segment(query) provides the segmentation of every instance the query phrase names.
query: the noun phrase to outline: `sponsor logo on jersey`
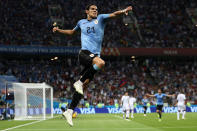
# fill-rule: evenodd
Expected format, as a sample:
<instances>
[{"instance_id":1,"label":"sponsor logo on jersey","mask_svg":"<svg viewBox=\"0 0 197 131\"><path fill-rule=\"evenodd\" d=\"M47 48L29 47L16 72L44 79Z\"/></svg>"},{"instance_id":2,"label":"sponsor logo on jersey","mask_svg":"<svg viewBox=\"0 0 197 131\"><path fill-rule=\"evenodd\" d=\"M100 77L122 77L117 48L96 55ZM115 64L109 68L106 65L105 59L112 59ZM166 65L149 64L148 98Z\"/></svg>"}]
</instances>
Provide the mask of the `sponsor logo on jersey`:
<instances>
[{"instance_id":1,"label":"sponsor logo on jersey","mask_svg":"<svg viewBox=\"0 0 197 131\"><path fill-rule=\"evenodd\" d=\"M88 56L93 57L94 57L94 54L91 54Z\"/></svg>"},{"instance_id":2,"label":"sponsor logo on jersey","mask_svg":"<svg viewBox=\"0 0 197 131\"><path fill-rule=\"evenodd\" d=\"M98 24L98 20L95 20L94 23L97 24Z\"/></svg>"}]
</instances>

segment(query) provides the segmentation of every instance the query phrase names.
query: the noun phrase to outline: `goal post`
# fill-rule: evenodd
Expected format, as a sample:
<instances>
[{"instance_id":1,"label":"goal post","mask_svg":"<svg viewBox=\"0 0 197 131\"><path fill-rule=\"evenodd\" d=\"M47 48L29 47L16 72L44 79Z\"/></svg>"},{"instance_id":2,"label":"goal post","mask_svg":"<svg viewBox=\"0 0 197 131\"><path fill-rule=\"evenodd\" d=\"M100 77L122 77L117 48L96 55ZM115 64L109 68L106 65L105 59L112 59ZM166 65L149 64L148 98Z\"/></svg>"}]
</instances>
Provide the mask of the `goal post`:
<instances>
[{"instance_id":1,"label":"goal post","mask_svg":"<svg viewBox=\"0 0 197 131\"><path fill-rule=\"evenodd\" d=\"M45 83L12 83L12 85L14 90L14 94L15 112L15 120L44 120L49 118L53 118L53 88Z\"/></svg>"}]
</instances>

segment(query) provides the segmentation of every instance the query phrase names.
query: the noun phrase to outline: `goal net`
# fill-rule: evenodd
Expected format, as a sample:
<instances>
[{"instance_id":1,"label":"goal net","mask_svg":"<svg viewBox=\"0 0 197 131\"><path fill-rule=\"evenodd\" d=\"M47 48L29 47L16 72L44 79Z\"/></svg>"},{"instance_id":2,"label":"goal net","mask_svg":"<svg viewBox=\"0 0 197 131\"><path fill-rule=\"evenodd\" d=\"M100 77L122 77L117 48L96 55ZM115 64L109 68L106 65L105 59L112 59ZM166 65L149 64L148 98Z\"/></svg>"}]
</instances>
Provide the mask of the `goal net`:
<instances>
[{"instance_id":1,"label":"goal net","mask_svg":"<svg viewBox=\"0 0 197 131\"><path fill-rule=\"evenodd\" d=\"M44 83L12 83L12 84L14 91L15 112L15 120L44 120L48 118L53 118L53 88L50 86Z\"/></svg>"}]
</instances>

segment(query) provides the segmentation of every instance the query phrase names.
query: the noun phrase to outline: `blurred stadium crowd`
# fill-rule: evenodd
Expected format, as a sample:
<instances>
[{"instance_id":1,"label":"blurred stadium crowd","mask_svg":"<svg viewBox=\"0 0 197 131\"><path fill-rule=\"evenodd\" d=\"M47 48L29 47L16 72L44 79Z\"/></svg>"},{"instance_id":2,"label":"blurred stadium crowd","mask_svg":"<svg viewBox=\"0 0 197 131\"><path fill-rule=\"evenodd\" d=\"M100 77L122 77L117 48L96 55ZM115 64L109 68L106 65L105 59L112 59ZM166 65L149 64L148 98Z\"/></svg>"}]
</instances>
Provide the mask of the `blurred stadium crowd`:
<instances>
[{"instance_id":1,"label":"blurred stadium crowd","mask_svg":"<svg viewBox=\"0 0 197 131\"><path fill-rule=\"evenodd\" d=\"M197 39L196 37L197 33L195 25L192 22L186 10L188 8L197 8L197 2L194 0L141 0L134 1L126 0L123 1L119 0L112 0L108 1L100 0L95 0L91 1L97 5L99 9L99 13L110 13L119 9L121 9L131 4L134 8L133 15L137 18L140 30L143 40L139 40L136 25L134 24L127 26L123 23L123 18L121 17L114 20L109 20L109 21L105 30L105 35L103 45L105 47L132 47L136 48L141 47L164 47L187 48L197 47ZM82 3L77 0L27 0L6 0L0 3L0 44L5 45L51 45L80 46L80 37L79 33L74 37L58 35L57 33L55 38L51 30L52 26L51 16L58 18L63 18L64 22L62 28L67 29L72 29L77 23L77 21L85 17L84 8L89 4L90 0L84 0ZM58 5L59 10L56 11L49 14L49 6ZM58 37L61 40L57 40Z\"/></svg>"},{"instance_id":2,"label":"blurred stadium crowd","mask_svg":"<svg viewBox=\"0 0 197 131\"><path fill-rule=\"evenodd\" d=\"M197 103L197 62L195 59L189 60L185 60L184 58L180 60L176 58L172 59L166 58L167 59L155 58L147 58L139 57L132 61L131 59L121 58L113 60L106 60L106 65L105 69L97 74L94 79L89 86L85 91L84 98L81 103L83 106L84 101L88 101L92 105L96 105L99 103L103 103L106 105L114 105L121 97L127 90L131 96L132 95L137 98L139 105L142 98L146 93L152 94L156 93L158 88L162 88L164 93L171 94L177 94L180 90L186 94L188 100L192 103ZM71 99L73 91L72 84L78 79L78 75L81 68L78 66L72 66L77 65L76 58L67 58L65 59L59 59L55 61L40 59L42 60L6 60L2 60L0 67L0 75L13 75L18 78L19 82L36 82L45 82L49 84L54 87L55 98L59 98L59 100L63 100L66 98ZM175 104L176 98L167 100L167 102L171 105ZM151 104L155 104L155 100L151 98Z\"/></svg>"}]
</instances>

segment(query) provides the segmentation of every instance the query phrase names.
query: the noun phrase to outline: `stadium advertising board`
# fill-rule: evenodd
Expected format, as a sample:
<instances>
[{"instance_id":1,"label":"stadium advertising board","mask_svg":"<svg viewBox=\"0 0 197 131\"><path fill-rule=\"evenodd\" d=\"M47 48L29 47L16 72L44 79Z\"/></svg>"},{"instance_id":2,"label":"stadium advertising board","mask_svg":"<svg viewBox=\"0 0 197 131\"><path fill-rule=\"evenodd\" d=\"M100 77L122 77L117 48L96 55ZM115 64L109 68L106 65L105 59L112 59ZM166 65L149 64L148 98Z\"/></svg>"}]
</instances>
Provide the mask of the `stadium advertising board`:
<instances>
[{"instance_id":1,"label":"stadium advertising board","mask_svg":"<svg viewBox=\"0 0 197 131\"><path fill-rule=\"evenodd\" d=\"M82 114L89 114L102 113L106 113L115 114L122 113L122 108L78 108L74 111L77 111L77 113ZM177 111L177 107L164 107L163 110L164 113L176 113ZM191 107L187 107L186 111L189 112L197 112L197 106L193 106ZM139 107L135 108L134 112L137 113L144 113L143 107ZM152 113L156 112L156 107L151 107L147 109L147 113Z\"/></svg>"},{"instance_id":2,"label":"stadium advertising board","mask_svg":"<svg viewBox=\"0 0 197 131\"><path fill-rule=\"evenodd\" d=\"M128 56L132 55L141 56L147 55L152 56L197 56L197 49L195 48L103 48L101 54L101 55L108 56L118 56L123 55ZM77 55L80 49L80 47L71 47L63 46L59 47L55 46L10 46L2 45L4 46L0 46L0 53L19 54L29 54L33 55L37 54L41 54L54 55L52 54L59 55Z\"/></svg>"},{"instance_id":3,"label":"stadium advertising board","mask_svg":"<svg viewBox=\"0 0 197 131\"><path fill-rule=\"evenodd\" d=\"M60 47L46 46L48 47L42 46L0 46L0 53L22 54L50 54L64 55L67 54L67 55L78 54L78 53L80 49L80 47L68 47L62 46L64 47Z\"/></svg>"},{"instance_id":4,"label":"stadium advertising board","mask_svg":"<svg viewBox=\"0 0 197 131\"><path fill-rule=\"evenodd\" d=\"M117 114L122 113L122 108L76 108L75 111L79 114L89 114L104 113ZM177 107L164 107L163 110L164 113L176 113L177 111ZM30 108L28 112L29 112L29 115L36 114L41 114L42 112L42 110L40 109L35 109L37 108L32 109ZM189 112L196 112L197 114L197 105L192 105L194 106L188 107L187 106L186 111ZM139 107L135 108L134 112L137 113L144 113L143 107ZM152 113L156 112L156 107L151 107L147 109L147 113ZM54 108L53 113L56 114L62 114L62 112L60 108ZM14 110L13 109L9 109L7 110L8 114L13 114L14 112ZM0 109L0 114L2 113L4 109ZM50 110L46 110L47 113L50 113Z\"/></svg>"}]
</instances>

